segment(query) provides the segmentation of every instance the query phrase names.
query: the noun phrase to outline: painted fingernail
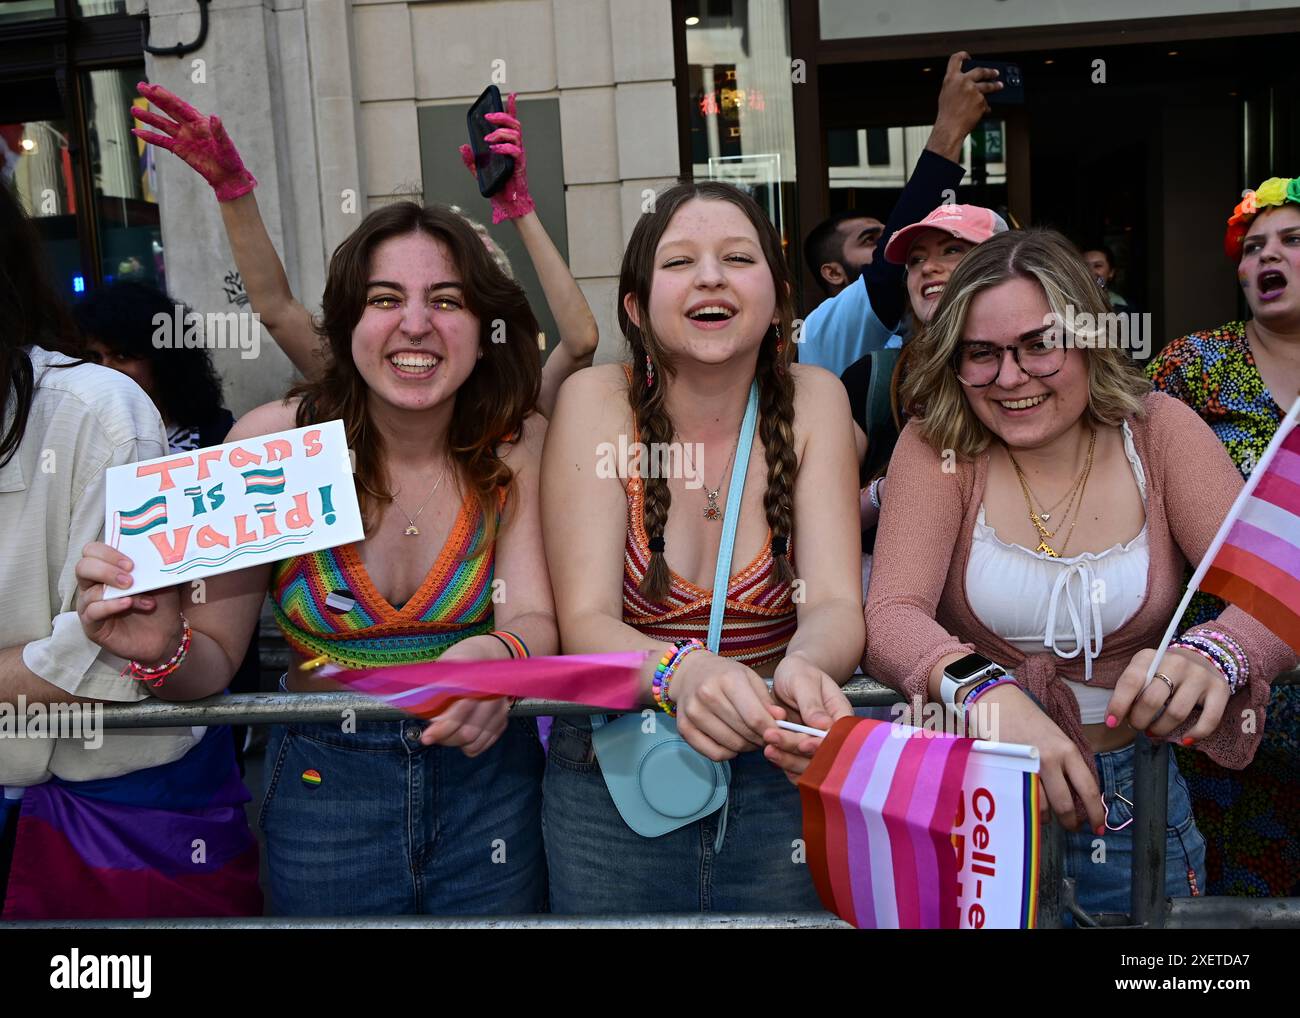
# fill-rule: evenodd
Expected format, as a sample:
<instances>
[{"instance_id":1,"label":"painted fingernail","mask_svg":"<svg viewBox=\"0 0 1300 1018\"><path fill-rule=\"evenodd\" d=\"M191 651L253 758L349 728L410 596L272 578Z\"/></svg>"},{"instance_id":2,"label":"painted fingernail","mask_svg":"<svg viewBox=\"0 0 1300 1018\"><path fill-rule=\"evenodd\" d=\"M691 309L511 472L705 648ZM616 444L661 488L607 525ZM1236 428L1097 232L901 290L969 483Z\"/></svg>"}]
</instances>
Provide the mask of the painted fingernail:
<instances>
[{"instance_id":1,"label":"painted fingernail","mask_svg":"<svg viewBox=\"0 0 1300 1018\"><path fill-rule=\"evenodd\" d=\"M1097 826L1094 830L1094 834L1098 836L1103 836L1105 831L1105 827L1103 823L1102 825Z\"/></svg>"},{"instance_id":2,"label":"painted fingernail","mask_svg":"<svg viewBox=\"0 0 1300 1018\"><path fill-rule=\"evenodd\" d=\"M1108 714L1105 720L1106 726L1113 729L1118 725L1118 718L1112 714Z\"/></svg>"},{"instance_id":3,"label":"painted fingernail","mask_svg":"<svg viewBox=\"0 0 1300 1018\"><path fill-rule=\"evenodd\" d=\"M1153 729L1148 728L1143 734L1149 739L1156 738L1152 730Z\"/></svg>"},{"instance_id":4,"label":"painted fingernail","mask_svg":"<svg viewBox=\"0 0 1300 1018\"><path fill-rule=\"evenodd\" d=\"M1188 747L1194 744L1195 740L1189 736L1185 736L1181 741L1181 745Z\"/></svg>"}]
</instances>

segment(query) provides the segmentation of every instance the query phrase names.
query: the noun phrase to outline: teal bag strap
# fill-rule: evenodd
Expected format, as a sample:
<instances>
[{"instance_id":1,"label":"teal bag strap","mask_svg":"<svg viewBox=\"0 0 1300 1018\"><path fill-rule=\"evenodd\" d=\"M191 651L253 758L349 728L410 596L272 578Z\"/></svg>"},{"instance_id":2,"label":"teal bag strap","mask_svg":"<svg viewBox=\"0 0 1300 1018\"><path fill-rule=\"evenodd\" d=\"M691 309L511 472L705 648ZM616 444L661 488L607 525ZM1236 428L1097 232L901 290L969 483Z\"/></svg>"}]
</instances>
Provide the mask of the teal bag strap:
<instances>
[{"instance_id":1,"label":"teal bag strap","mask_svg":"<svg viewBox=\"0 0 1300 1018\"><path fill-rule=\"evenodd\" d=\"M759 389L756 379L751 385L746 409L738 439L724 516L722 537L717 557L709 626L706 645L710 652L717 653L725 614L727 593L739 514L756 425ZM715 852L721 852L727 827L730 799L729 794L722 807L714 847Z\"/></svg>"},{"instance_id":2,"label":"teal bag strap","mask_svg":"<svg viewBox=\"0 0 1300 1018\"><path fill-rule=\"evenodd\" d=\"M759 389L756 380L751 385L746 409L738 439L724 516L723 531L716 562L710 618L706 644L709 651L714 653L718 650L724 616L739 513L757 419Z\"/></svg>"}]
</instances>

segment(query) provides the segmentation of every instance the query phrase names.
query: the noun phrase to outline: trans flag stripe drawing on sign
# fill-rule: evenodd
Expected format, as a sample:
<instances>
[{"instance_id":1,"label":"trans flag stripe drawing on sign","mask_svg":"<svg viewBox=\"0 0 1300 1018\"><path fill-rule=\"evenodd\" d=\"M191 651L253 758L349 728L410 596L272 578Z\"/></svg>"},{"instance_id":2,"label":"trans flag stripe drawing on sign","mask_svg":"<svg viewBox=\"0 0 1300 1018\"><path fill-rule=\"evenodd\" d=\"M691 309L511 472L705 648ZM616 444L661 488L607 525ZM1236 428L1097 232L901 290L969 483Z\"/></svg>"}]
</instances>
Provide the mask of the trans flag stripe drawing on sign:
<instances>
[{"instance_id":1,"label":"trans flag stripe drawing on sign","mask_svg":"<svg viewBox=\"0 0 1300 1018\"><path fill-rule=\"evenodd\" d=\"M118 516L119 522L119 532L124 535L137 535L145 533L157 526L166 525L168 518L165 496L158 496L148 500L137 509L119 512Z\"/></svg>"},{"instance_id":2,"label":"trans flag stripe drawing on sign","mask_svg":"<svg viewBox=\"0 0 1300 1018\"><path fill-rule=\"evenodd\" d=\"M273 469L257 469L246 471L242 473L246 485L245 494L258 494L277 495L285 492L286 482L284 470L280 468Z\"/></svg>"}]
</instances>

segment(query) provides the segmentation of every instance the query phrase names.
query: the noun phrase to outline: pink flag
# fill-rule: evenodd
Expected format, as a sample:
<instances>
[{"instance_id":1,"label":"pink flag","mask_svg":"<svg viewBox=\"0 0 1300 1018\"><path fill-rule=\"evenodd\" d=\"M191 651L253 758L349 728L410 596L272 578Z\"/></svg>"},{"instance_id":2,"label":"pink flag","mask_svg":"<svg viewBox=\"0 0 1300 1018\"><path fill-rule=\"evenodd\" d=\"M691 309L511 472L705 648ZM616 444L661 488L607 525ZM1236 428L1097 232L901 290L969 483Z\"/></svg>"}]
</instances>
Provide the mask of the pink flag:
<instances>
[{"instance_id":1,"label":"pink flag","mask_svg":"<svg viewBox=\"0 0 1300 1018\"><path fill-rule=\"evenodd\" d=\"M324 666L319 673L418 717L432 718L458 700L506 697L547 699L618 710L633 710L643 705L641 674L648 652L621 652L613 653L528 658L508 661L440 661L358 670Z\"/></svg>"}]
</instances>

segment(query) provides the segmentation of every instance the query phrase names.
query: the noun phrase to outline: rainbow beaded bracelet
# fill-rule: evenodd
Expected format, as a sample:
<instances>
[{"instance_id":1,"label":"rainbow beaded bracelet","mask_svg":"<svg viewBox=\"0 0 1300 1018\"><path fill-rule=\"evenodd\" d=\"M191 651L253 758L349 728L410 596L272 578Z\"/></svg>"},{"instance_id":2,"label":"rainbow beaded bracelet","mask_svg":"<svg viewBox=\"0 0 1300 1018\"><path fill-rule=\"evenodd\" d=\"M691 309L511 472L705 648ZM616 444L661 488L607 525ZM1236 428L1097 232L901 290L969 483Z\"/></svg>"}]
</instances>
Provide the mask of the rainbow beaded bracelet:
<instances>
[{"instance_id":1,"label":"rainbow beaded bracelet","mask_svg":"<svg viewBox=\"0 0 1300 1018\"><path fill-rule=\"evenodd\" d=\"M669 691L670 680L684 658L693 651L705 649L705 644L699 640L691 639L677 641L672 649L664 653L655 669L652 691L655 702L665 713L672 717L676 717L676 704L671 698Z\"/></svg>"}]
</instances>

